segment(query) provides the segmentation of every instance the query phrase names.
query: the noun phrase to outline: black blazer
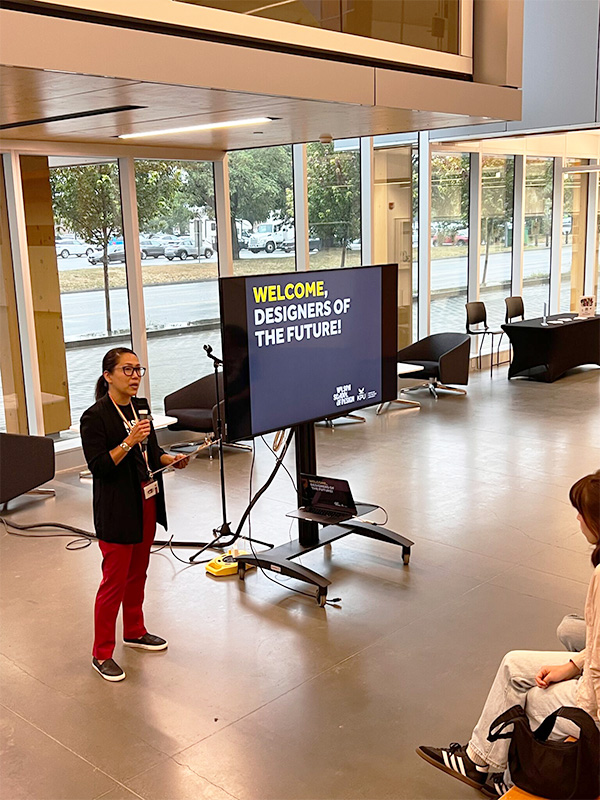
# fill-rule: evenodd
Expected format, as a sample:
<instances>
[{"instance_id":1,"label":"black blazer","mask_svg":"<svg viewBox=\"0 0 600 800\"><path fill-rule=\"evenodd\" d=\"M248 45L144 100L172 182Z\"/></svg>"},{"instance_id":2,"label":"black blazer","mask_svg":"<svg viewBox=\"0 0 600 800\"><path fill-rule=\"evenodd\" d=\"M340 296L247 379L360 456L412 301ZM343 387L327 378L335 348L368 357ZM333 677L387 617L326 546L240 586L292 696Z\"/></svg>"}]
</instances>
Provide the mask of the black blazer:
<instances>
[{"instance_id":1,"label":"black blazer","mask_svg":"<svg viewBox=\"0 0 600 800\"><path fill-rule=\"evenodd\" d=\"M109 396L106 395L85 411L81 418L81 437L84 454L89 468L93 476L93 503L95 531L98 538L107 542L125 544L139 544L143 538L143 521L141 481L136 462L130 453L116 466L109 452L121 443L127 435L124 426L123 421ZM148 457L151 470L160 468L160 457L165 453L158 444L153 425L148 442ZM166 529L167 523L163 481L161 474L156 476L160 489L156 499L157 521ZM133 403L137 410L135 397Z\"/></svg>"}]
</instances>

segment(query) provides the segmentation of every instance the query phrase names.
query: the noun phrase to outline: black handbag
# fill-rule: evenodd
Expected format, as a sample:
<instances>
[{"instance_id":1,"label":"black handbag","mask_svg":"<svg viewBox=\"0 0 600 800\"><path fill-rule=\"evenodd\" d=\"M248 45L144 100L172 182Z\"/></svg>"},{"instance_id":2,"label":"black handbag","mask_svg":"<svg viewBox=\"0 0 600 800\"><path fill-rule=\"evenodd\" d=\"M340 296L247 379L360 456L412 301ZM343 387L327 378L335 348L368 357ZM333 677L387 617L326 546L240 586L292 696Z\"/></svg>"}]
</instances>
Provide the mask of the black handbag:
<instances>
[{"instance_id":1,"label":"black handbag","mask_svg":"<svg viewBox=\"0 0 600 800\"><path fill-rule=\"evenodd\" d=\"M497 718L491 725L488 738L491 742L502 738L511 739L508 758L511 778L515 785L523 790L550 800L596 800L600 794L600 733L591 716L582 709L574 707L561 707L546 718L535 731L531 730L529 719L521 706L515 705ZM571 741L547 741L559 716L569 720L580 728L579 740ZM512 725L514 730L506 732L506 728Z\"/></svg>"}]
</instances>

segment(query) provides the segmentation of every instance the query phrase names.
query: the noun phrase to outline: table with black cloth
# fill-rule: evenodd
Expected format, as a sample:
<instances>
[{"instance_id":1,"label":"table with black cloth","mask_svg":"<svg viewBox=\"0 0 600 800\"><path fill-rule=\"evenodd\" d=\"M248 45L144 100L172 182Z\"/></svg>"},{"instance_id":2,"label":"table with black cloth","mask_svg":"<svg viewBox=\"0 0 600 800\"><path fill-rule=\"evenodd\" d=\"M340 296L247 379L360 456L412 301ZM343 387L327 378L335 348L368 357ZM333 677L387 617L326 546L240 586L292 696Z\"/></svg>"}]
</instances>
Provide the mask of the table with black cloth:
<instances>
[{"instance_id":1,"label":"table with black cloth","mask_svg":"<svg viewBox=\"0 0 600 800\"><path fill-rule=\"evenodd\" d=\"M600 315L584 320L576 319L576 314L559 314L547 318L548 324L543 326L541 318L501 325L502 329L507 333L513 348L513 355L507 377L525 376L549 382L555 381L571 368L587 364L600 365ZM552 320L568 318L570 321L552 325Z\"/></svg>"}]
</instances>

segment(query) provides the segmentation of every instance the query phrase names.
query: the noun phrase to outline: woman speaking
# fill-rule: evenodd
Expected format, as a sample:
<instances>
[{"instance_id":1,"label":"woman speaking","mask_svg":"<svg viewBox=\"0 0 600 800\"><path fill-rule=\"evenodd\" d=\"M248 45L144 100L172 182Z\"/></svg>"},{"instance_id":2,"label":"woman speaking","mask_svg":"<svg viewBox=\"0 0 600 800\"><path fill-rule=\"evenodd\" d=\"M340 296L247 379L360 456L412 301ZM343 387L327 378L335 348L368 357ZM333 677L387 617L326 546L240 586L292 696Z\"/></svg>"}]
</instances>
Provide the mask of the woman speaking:
<instances>
[{"instance_id":1,"label":"woman speaking","mask_svg":"<svg viewBox=\"0 0 600 800\"><path fill-rule=\"evenodd\" d=\"M160 448L151 422L139 412L148 404L135 398L145 371L134 352L127 348L113 348L105 355L102 364L102 374L96 385L96 403L85 411L81 419L81 439L86 460L93 477L93 505L95 529L102 555L102 579L95 601L93 658L92 666L107 681L122 681L126 674L112 658L115 645L116 620L121 604L123 608L123 638L126 645L147 650L164 650L168 647L166 639L148 633L144 624L143 607L144 591L151 547L158 521L166 530L167 524L162 474L155 471L171 465L181 470L189 463L189 456L170 456Z\"/></svg>"}]
</instances>

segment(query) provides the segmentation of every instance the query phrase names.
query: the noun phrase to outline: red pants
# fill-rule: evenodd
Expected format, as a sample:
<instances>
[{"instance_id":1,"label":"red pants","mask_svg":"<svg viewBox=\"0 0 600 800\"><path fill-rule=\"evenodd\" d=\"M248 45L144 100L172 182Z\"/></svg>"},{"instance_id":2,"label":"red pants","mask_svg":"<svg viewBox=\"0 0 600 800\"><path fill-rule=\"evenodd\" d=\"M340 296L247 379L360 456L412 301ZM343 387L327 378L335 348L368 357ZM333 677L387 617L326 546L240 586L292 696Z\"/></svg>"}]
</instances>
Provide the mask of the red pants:
<instances>
[{"instance_id":1,"label":"red pants","mask_svg":"<svg viewBox=\"0 0 600 800\"><path fill-rule=\"evenodd\" d=\"M143 498L143 542L131 545L98 541L103 556L102 569L103 577L95 600L95 633L93 651L93 656L102 661L112 657L115 645L116 631L116 621L120 606L123 605L123 638L134 639L142 637L146 632L142 610L146 578L151 546L154 540L156 525L156 505L155 496L147 500Z\"/></svg>"}]
</instances>

